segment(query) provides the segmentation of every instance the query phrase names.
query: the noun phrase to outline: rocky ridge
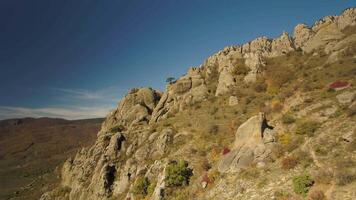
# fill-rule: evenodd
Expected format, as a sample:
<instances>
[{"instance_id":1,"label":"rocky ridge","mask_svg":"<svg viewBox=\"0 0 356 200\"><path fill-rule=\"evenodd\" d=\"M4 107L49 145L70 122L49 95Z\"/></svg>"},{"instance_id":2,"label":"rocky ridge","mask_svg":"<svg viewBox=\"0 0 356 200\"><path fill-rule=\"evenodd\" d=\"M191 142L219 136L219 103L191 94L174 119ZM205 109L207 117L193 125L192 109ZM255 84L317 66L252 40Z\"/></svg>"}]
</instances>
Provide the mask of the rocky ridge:
<instances>
[{"instance_id":1,"label":"rocky ridge","mask_svg":"<svg viewBox=\"0 0 356 200\"><path fill-rule=\"evenodd\" d=\"M164 93L148 88L134 89L121 100L117 109L108 115L99 132L96 143L92 147L83 149L73 158L68 159L63 165L61 187L69 190L60 196L56 196L53 191L44 194L41 199L73 199L77 200L92 199L135 199L132 189L138 177L146 177L156 183L154 190L147 198L152 199L164 199L166 186L165 182L166 176L165 169L171 158L178 157L179 152L184 151L183 147L178 151L170 151L180 137L189 137L190 133L186 134L172 125L167 125L160 129L152 129L152 127L186 111L196 104L207 102L211 98L231 97L237 86L245 84L250 85L257 81L258 75L263 75L269 59L286 56L293 52L298 52L308 55L326 54L328 58L326 63L331 64L337 62L349 48L348 44L356 42L355 32L346 33L348 28L356 25L356 8L349 8L339 16L331 16L325 17L317 22L311 28L304 24L296 25L293 37L286 33L275 39L260 37L246 44L228 47L211 56L199 68L190 68L187 74L168 85ZM219 173L239 173L255 163L258 167L264 167L269 162L274 160L272 153L276 147L277 130L281 130L283 126L278 123L272 127L267 122L265 114L254 114L236 130L235 137L231 150L227 155L217 161L216 167ZM197 199L262 199L262 196L244 196L244 189L230 191L219 198L215 195L225 191L221 189L230 186L229 179L222 179L220 183L207 194L200 195ZM336 110L322 114L327 121ZM304 111L308 114L317 107ZM354 100L346 104L351 106ZM267 192L269 196L274 196Z\"/></svg>"}]
</instances>

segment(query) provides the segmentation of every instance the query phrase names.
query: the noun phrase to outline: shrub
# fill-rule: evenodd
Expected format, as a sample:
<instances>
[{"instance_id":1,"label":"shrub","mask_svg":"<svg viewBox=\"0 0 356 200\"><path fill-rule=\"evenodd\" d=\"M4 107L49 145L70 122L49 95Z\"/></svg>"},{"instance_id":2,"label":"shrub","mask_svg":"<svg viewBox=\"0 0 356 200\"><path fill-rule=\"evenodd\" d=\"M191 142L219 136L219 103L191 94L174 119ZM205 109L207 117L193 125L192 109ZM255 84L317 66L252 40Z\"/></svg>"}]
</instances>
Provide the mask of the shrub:
<instances>
[{"instance_id":1,"label":"shrub","mask_svg":"<svg viewBox=\"0 0 356 200\"><path fill-rule=\"evenodd\" d=\"M123 125L117 125L113 127L108 131L110 132L117 133L115 132L120 132L126 129L125 128Z\"/></svg>"},{"instance_id":2,"label":"shrub","mask_svg":"<svg viewBox=\"0 0 356 200\"><path fill-rule=\"evenodd\" d=\"M218 133L219 129L219 126L217 125L211 125L209 128L208 132L211 134L215 134L214 135Z\"/></svg>"},{"instance_id":3,"label":"shrub","mask_svg":"<svg viewBox=\"0 0 356 200\"><path fill-rule=\"evenodd\" d=\"M336 181L337 184L341 186L346 185L354 181L355 179L356 181L356 175L351 172L348 170L340 169L342 170L338 171L335 175Z\"/></svg>"},{"instance_id":4,"label":"shrub","mask_svg":"<svg viewBox=\"0 0 356 200\"><path fill-rule=\"evenodd\" d=\"M147 195L149 195L153 194L155 188L157 184L156 182L151 182L147 188Z\"/></svg>"},{"instance_id":5,"label":"shrub","mask_svg":"<svg viewBox=\"0 0 356 200\"><path fill-rule=\"evenodd\" d=\"M289 114L286 114L282 116L282 123L285 124L291 124L295 122L295 118Z\"/></svg>"},{"instance_id":6,"label":"shrub","mask_svg":"<svg viewBox=\"0 0 356 200\"><path fill-rule=\"evenodd\" d=\"M273 101L271 104L272 111L275 112L280 112L283 108L283 104L282 106L281 102L277 101Z\"/></svg>"},{"instance_id":7,"label":"shrub","mask_svg":"<svg viewBox=\"0 0 356 200\"><path fill-rule=\"evenodd\" d=\"M233 74L238 75L246 75L250 70L247 66L243 65L241 65L234 67L234 69Z\"/></svg>"},{"instance_id":8,"label":"shrub","mask_svg":"<svg viewBox=\"0 0 356 200\"><path fill-rule=\"evenodd\" d=\"M255 84L254 82L252 86L254 90L254 91L259 93L266 92L267 88L267 84L266 84L264 79L261 77L260 77L256 79Z\"/></svg>"},{"instance_id":9,"label":"shrub","mask_svg":"<svg viewBox=\"0 0 356 200\"><path fill-rule=\"evenodd\" d=\"M298 124L297 123L297 128L296 133L302 135L304 135L313 136L316 131L320 126L321 125L317 122L313 121L306 121L302 122Z\"/></svg>"},{"instance_id":10,"label":"shrub","mask_svg":"<svg viewBox=\"0 0 356 200\"><path fill-rule=\"evenodd\" d=\"M67 186L63 186L65 187L60 187L56 188L53 192L53 196L56 197L63 197L67 194L71 192L71 188Z\"/></svg>"},{"instance_id":11,"label":"shrub","mask_svg":"<svg viewBox=\"0 0 356 200\"><path fill-rule=\"evenodd\" d=\"M193 170L188 167L188 162L183 160L178 160L180 161L171 161L168 165L166 169L166 180L165 180L168 187L176 187L189 185L190 178L193 174Z\"/></svg>"},{"instance_id":12,"label":"shrub","mask_svg":"<svg viewBox=\"0 0 356 200\"><path fill-rule=\"evenodd\" d=\"M297 159L291 156L288 156L283 158L281 163L282 165L282 169L286 170L293 169L298 163Z\"/></svg>"},{"instance_id":13,"label":"shrub","mask_svg":"<svg viewBox=\"0 0 356 200\"><path fill-rule=\"evenodd\" d=\"M201 164L201 168L205 171L209 171L207 170L211 169L211 165L207 159L204 159L202 163Z\"/></svg>"},{"instance_id":14,"label":"shrub","mask_svg":"<svg viewBox=\"0 0 356 200\"><path fill-rule=\"evenodd\" d=\"M150 185L150 182L148 178L146 177L138 177L136 180L136 181L133 187L132 192L133 194L138 195L146 196L148 193L148 189Z\"/></svg>"},{"instance_id":15,"label":"shrub","mask_svg":"<svg viewBox=\"0 0 356 200\"><path fill-rule=\"evenodd\" d=\"M229 153L230 151L230 149L226 147L224 147L222 151L222 155L225 155Z\"/></svg>"},{"instance_id":16,"label":"shrub","mask_svg":"<svg viewBox=\"0 0 356 200\"><path fill-rule=\"evenodd\" d=\"M347 116L352 117L355 115L356 115L356 104L352 104L354 105L351 105L351 107L349 107L347 111L345 112L347 112Z\"/></svg>"},{"instance_id":17,"label":"shrub","mask_svg":"<svg viewBox=\"0 0 356 200\"><path fill-rule=\"evenodd\" d=\"M333 176L333 172L330 170L326 169L322 168L324 169L320 169L314 173L313 177L316 183L325 184L330 184L332 182Z\"/></svg>"},{"instance_id":18,"label":"shrub","mask_svg":"<svg viewBox=\"0 0 356 200\"><path fill-rule=\"evenodd\" d=\"M310 188L314 183L314 182L310 175L306 174L302 175L293 177L293 188L294 192L303 196L306 196Z\"/></svg>"},{"instance_id":19,"label":"shrub","mask_svg":"<svg viewBox=\"0 0 356 200\"><path fill-rule=\"evenodd\" d=\"M311 191L309 195L309 199L312 200L325 200L326 198L323 192L319 190L315 190L317 191Z\"/></svg>"},{"instance_id":20,"label":"shrub","mask_svg":"<svg viewBox=\"0 0 356 200\"><path fill-rule=\"evenodd\" d=\"M211 181L208 175L209 174L204 174L201 181L202 183L205 182L209 184L210 182L211 184Z\"/></svg>"},{"instance_id":21,"label":"shrub","mask_svg":"<svg viewBox=\"0 0 356 200\"><path fill-rule=\"evenodd\" d=\"M301 145L303 142L303 137L298 135L293 135L289 133L282 133L277 135L277 140L282 146L282 148L286 151L291 152Z\"/></svg>"},{"instance_id":22,"label":"shrub","mask_svg":"<svg viewBox=\"0 0 356 200\"><path fill-rule=\"evenodd\" d=\"M329 88L334 90L338 90L337 89L346 87L350 85L351 84L345 81L334 81L336 82L331 82L333 83L329 84Z\"/></svg>"},{"instance_id":23,"label":"shrub","mask_svg":"<svg viewBox=\"0 0 356 200\"><path fill-rule=\"evenodd\" d=\"M297 159L299 164L304 167L308 167L311 163L313 163L314 160L313 159L308 152L301 150L297 150L294 155L295 155L296 160Z\"/></svg>"}]
</instances>

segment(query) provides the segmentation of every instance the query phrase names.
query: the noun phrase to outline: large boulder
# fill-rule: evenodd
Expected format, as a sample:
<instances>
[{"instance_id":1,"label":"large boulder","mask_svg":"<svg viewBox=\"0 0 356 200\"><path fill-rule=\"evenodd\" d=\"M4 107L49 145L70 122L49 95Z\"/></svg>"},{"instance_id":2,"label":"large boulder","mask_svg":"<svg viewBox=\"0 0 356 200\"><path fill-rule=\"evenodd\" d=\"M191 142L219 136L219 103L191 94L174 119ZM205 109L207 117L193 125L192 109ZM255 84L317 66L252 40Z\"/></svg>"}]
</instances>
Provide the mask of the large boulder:
<instances>
[{"instance_id":1,"label":"large boulder","mask_svg":"<svg viewBox=\"0 0 356 200\"><path fill-rule=\"evenodd\" d=\"M252 117L240 126L237 130L235 136L235 140L233 148L229 153L225 155L223 159L218 163L218 169L221 173L226 172L234 172L247 167L254 163L258 164L262 164L269 160L271 155L272 149L275 143L273 127L269 126L266 119L264 114L261 113L257 115Z\"/></svg>"}]
</instances>

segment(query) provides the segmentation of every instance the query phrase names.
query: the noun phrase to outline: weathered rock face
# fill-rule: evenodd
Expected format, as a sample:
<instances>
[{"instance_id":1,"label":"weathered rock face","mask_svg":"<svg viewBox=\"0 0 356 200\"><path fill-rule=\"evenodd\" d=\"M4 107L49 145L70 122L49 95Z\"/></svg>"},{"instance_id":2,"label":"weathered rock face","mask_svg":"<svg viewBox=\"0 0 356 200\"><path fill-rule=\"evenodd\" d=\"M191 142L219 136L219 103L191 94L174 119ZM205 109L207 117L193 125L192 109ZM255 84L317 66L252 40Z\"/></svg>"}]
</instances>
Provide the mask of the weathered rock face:
<instances>
[{"instance_id":1,"label":"weathered rock face","mask_svg":"<svg viewBox=\"0 0 356 200\"><path fill-rule=\"evenodd\" d=\"M153 111L150 123L153 123L165 118L170 114L173 114L180 111L184 109L188 106L192 105L195 103L203 101L208 95L208 90L203 78L200 74L201 72L199 68L191 68L186 75L180 78L173 84L167 86L167 90L162 96L159 102Z\"/></svg>"},{"instance_id":2,"label":"weathered rock face","mask_svg":"<svg viewBox=\"0 0 356 200\"><path fill-rule=\"evenodd\" d=\"M159 161L163 154L167 153L169 145L173 142L173 131L168 128L156 133L151 133L144 128L143 124L138 122L146 122L151 118L151 113L159 100L160 94L152 89L146 88L132 90L128 95L126 95L119 104L118 108L109 115L104 123L96 141L92 147L83 149L73 158L68 159L63 165L61 173L61 187L70 187L71 191L66 198L72 200L103 199L107 199L112 196L118 196L127 193L135 177L141 174L145 174L149 166L146 165L148 159L155 159ZM162 172L150 170L150 176L156 177ZM51 192L44 194L42 199L53 199ZM123 128L115 128L119 126Z\"/></svg>"},{"instance_id":3,"label":"weathered rock face","mask_svg":"<svg viewBox=\"0 0 356 200\"><path fill-rule=\"evenodd\" d=\"M154 90L149 88L141 88L139 89L132 89L129 94L126 95L120 102L117 109L111 112L107 117L106 121L103 123L102 128L104 130L108 130L107 127L111 127L119 125L126 126L130 126L137 123L144 121L149 122L150 118L152 112L155 107L160 99L161 95L160 92Z\"/></svg>"},{"instance_id":4,"label":"weathered rock face","mask_svg":"<svg viewBox=\"0 0 356 200\"><path fill-rule=\"evenodd\" d=\"M259 115L252 117L247 121L240 126L236 132L235 137L235 141L233 150L226 155L220 162L217 169L221 172L230 172L238 171L249 166L253 163L259 164L263 164L270 159L271 151L275 143L273 127L269 126L265 117L263 113L260 113Z\"/></svg>"},{"instance_id":5,"label":"weathered rock face","mask_svg":"<svg viewBox=\"0 0 356 200\"><path fill-rule=\"evenodd\" d=\"M344 40L348 42L355 41L353 36L349 36L346 40L345 35L342 31L347 27L356 25L356 8L349 8L343 12L340 16L331 16L325 17L317 22L310 28L304 24L299 24L295 27L293 37L289 36L289 34L285 32L279 37L275 39L270 39L266 37L260 37L245 44L241 45L227 47L223 50L218 52L207 59L203 65L203 66L207 68L206 73L211 74L210 72L215 71L222 77L220 87L216 95L221 95L230 91L226 85L232 85L232 81L229 81L229 84L225 84L226 77L230 77L226 73L226 67L230 74L238 65L234 64L234 60L239 59L243 59L246 66L251 69L244 79L247 83L255 81L258 74L262 72L261 68L266 64L266 58L281 56L289 52L297 50L301 50L307 53L311 52L322 47L325 47L325 52L328 54L335 51L340 51L344 45L342 45Z\"/></svg>"}]
</instances>

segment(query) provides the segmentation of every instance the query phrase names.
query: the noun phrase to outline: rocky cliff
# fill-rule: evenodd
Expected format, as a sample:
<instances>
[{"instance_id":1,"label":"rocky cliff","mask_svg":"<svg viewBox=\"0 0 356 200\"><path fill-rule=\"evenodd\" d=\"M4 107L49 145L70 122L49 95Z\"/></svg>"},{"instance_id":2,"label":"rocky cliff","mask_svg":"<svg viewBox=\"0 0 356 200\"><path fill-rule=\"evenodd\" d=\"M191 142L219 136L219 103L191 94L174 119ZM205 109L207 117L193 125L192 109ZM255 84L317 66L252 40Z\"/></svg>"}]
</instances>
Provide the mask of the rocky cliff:
<instances>
[{"instance_id":1,"label":"rocky cliff","mask_svg":"<svg viewBox=\"0 0 356 200\"><path fill-rule=\"evenodd\" d=\"M97 136L96 144L91 147L82 149L74 158L69 158L62 167L60 186L56 190L43 194L42 199L65 199L76 200L99 199L238 199L297 199L307 195L313 199L321 198L338 199L355 199L355 167L354 141L355 133L355 85L356 39L356 8L349 8L339 15L325 17L310 27L304 24L296 25L293 36L286 33L275 39L260 37L246 44L228 47L209 57L201 66L189 69L186 75L167 85L166 91L162 93L149 88L132 89L120 102L117 108L108 115ZM315 172L322 172L329 175L330 181L321 180L324 176ZM341 162L348 174L336 170ZM312 181L305 174L314 173ZM344 85L340 91L335 91L340 85ZM341 81L329 86L333 81ZM335 152L327 155L333 148ZM175 162L182 159L186 162Z\"/></svg>"}]
</instances>

